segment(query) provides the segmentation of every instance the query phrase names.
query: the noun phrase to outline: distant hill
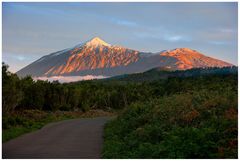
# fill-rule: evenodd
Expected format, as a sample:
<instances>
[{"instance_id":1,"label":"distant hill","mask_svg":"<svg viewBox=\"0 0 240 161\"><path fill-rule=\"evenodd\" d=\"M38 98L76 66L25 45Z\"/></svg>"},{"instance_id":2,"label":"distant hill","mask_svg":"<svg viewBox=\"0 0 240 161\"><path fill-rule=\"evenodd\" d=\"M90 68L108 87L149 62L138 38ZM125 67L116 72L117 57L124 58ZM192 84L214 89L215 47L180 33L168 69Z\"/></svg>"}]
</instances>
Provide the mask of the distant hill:
<instances>
[{"instance_id":1,"label":"distant hill","mask_svg":"<svg viewBox=\"0 0 240 161\"><path fill-rule=\"evenodd\" d=\"M161 68L155 68L143 73L131 74L118 76L106 79L109 80L128 81L134 81L139 82L148 81L152 81L161 79L165 79L173 77L193 77L207 75L220 75L237 74L238 72L238 67L234 66L232 67L226 67L220 68L216 67L202 68L196 68L185 70L181 70L171 71Z\"/></svg>"}]
</instances>

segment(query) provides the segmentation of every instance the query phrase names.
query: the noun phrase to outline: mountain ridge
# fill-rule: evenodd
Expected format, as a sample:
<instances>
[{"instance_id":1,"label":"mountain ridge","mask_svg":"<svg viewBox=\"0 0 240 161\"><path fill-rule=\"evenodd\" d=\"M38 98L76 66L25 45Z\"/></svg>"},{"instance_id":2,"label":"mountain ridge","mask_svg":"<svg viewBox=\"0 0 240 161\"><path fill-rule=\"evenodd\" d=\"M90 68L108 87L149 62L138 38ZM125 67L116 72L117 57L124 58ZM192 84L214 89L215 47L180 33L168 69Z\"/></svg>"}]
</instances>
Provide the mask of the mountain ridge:
<instances>
[{"instance_id":1,"label":"mountain ridge","mask_svg":"<svg viewBox=\"0 0 240 161\"><path fill-rule=\"evenodd\" d=\"M232 64L216 59L206 56L194 50L187 48L178 48L171 50L164 50L156 54L149 52L143 52L119 46L109 44L98 37L94 37L88 41L75 46L71 48L64 49L60 51L52 53L42 57L29 65L18 71L16 75L23 76L30 75L35 77L42 76L73 76L96 75L112 76L124 74L128 74L142 72L149 70L153 68L160 67L166 68L170 70L182 70L194 68L215 67L220 67L233 66Z\"/></svg>"}]
</instances>

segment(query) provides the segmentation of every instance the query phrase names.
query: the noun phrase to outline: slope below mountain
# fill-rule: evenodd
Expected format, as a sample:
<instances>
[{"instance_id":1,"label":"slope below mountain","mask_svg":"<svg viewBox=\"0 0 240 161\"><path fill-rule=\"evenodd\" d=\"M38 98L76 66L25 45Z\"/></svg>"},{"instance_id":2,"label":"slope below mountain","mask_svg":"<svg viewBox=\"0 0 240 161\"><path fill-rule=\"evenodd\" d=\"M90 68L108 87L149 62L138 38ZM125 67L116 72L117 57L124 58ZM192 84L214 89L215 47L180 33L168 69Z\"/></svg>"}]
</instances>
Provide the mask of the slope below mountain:
<instances>
[{"instance_id":1,"label":"slope below mountain","mask_svg":"<svg viewBox=\"0 0 240 161\"><path fill-rule=\"evenodd\" d=\"M219 68L215 67L203 68L194 68L185 70L181 70L171 71L165 69L159 68L155 68L148 71L142 73L130 74L129 74L118 76L113 77L109 78L103 80L105 81L110 81L114 80L119 81L123 81L142 82L146 82L155 81L163 79L165 79L173 77L195 77L207 75L220 75L224 76L234 74L238 74L238 68L234 66L232 67L227 67Z\"/></svg>"}]
</instances>

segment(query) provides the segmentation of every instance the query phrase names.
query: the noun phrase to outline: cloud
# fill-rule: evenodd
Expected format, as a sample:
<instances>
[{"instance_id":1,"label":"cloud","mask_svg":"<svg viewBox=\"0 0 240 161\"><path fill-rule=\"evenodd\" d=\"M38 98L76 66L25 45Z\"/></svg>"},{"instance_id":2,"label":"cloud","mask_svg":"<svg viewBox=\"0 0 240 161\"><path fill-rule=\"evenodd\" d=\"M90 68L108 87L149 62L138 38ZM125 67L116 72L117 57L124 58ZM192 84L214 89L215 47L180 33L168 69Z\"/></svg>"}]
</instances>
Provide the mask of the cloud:
<instances>
[{"instance_id":1,"label":"cloud","mask_svg":"<svg viewBox=\"0 0 240 161\"><path fill-rule=\"evenodd\" d=\"M103 79L108 77L101 75L94 76L96 75L87 75L85 76L60 76L44 77L35 77L32 79L37 80L47 80L51 82L54 81L58 80L60 83L69 82L73 82L85 80L99 79Z\"/></svg>"},{"instance_id":2,"label":"cloud","mask_svg":"<svg viewBox=\"0 0 240 161\"><path fill-rule=\"evenodd\" d=\"M173 42L182 40L182 37L180 36L174 36L168 37L170 36L166 37L165 36L165 40Z\"/></svg>"},{"instance_id":3,"label":"cloud","mask_svg":"<svg viewBox=\"0 0 240 161\"><path fill-rule=\"evenodd\" d=\"M9 59L13 60L22 61L30 60L33 58L31 57L30 59L30 56L24 56L23 54L19 54L7 53L3 53L2 57L3 55L3 59Z\"/></svg>"},{"instance_id":4,"label":"cloud","mask_svg":"<svg viewBox=\"0 0 240 161\"><path fill-rule=\"evenodd\" d=\"M119 20L115 22L119 25L125 26L132 27L134 27L138 25L134 22L123 20Z\"/></svg>"},{"instance_id":5,"label":"cloud","mask_svg":"<svg viewBox=\"0 0 240 161\"><path fill-rule=\"evenodd\" d=\"M102 14L90 13L93 17L97 17L97 18L102 20L103 21L109 22L120 26L132 27L136 27L139 25L136 22L121 18L115 17L116 16Z\"/></svg>"},{"instance_id":6,"label":"cloud","mask_svg":"<svg viewBox=\"0 0 240 161\"><path fill-rule=\"evenodd\" d=\"M165 35L164 38L164 40L171 42L182 42L180 41L184 42L188 42L191 41L191 38L187 36L179 35Z\"/></svg>"},{"instance_id":7,"label":"cloud","mask_svg":"<svg viewBox=\"0 0 240 161\"><path fill-rule=\"evenodd\" d=\"M200 30L194 33L194 36L199 39L210 41L226 41L224 42L228 41L232 41L236 39L237 37L237 30L236 30L229 28L215 28L217 29L209 28L211 29L204 30Z\"/></svg>"},{"instance_id":8,"label":"cloud","mask_svg":"<svg viewBox=\"0 0 240 161\"><path fill-rule=\"evenodd\" d=\"M224 41L208 41L209 44L218 45L228 45L232 43L225 41Z\"/></svg>"},{"instance_id":9,"label":"cloud","mask_svg":"<svg viewBox=\"0 0 240 161\"><path fill-rule=\"evenodd\" d=\"M170 42L190 42L192 39L188 36L178 35L174 35L166 34L163 36L162 34L158 33L135 33L135 36L139 38L150 38L162 40Z\"/></svg>"},{"instance_id":10,"label":"cloud","mask_svg":"<svg viewBox=\"0 0 240 161\"><path fill-rule=\"evenodd\" d=\"M23 56L16 56L16 60L17 59L21 61L25 60L27 58Z\"/></svg>"},{"instance_id":11,"label":"cloud","mask_svg":"<svg viewBox=\"0 0 240 161\"><path fill-rule=\"evenodd\" d=\"M235 30L227 28L222 28L218 29L220 32L227 33L234 33L235 31Z\"/></svg>"}]
</instances>

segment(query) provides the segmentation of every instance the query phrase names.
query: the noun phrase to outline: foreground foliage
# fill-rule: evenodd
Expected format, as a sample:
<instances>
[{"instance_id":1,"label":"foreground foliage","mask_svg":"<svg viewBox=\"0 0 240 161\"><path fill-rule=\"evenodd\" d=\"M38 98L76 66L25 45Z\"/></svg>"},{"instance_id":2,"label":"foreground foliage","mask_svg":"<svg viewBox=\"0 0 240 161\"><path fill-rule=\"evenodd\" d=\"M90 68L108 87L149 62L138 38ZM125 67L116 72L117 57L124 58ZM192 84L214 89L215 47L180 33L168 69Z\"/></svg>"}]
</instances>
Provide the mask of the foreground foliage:
<instances>
[{"instance_id":1,"label":"foreground foliage","mask_svg":"<svg viewBox=\"0 0 240 161\"><path fill-rule=\"evenodd\" d=\"M103 154L103 158L237 158L238 133L237 120L238 109L237 90L237 75L233 76L211 76L199 78L175 79L175 84L170 89L175 87L178 92L170 93L168 90L164 96L156 97L147 101L140 101L132 104L126 108L122 114L115 120L109 123L105 128L105 138Z\"/></svg>"},{"instance_id":2,"label":"foreground foliage","mask_svg":"<svg viewBox=\"0 0 240 161\"><path fill-rule=\"evenodd\" d=\"M196 69L185 71L168 72L155 70L140 74L124 77L102 80L85 81L73 83L61 84L59 82L37 81L33 81L31 77L19 78L14 74L7 71L7 66L3 63L3 84L2 91L3 95L2 99L3 105L3 141L5 141L27 132L40 128L47 123L63 119L80 117L77 113L85 114L97 109L103 111L120 111L121 113L117 119L109 123L105 129L105 137L103 153L103 158L237 158L237 135L238 131L237 126L237 68L209 69ZM57 115L60 111L61 115Z\"/></svg>"}]
</instances>

